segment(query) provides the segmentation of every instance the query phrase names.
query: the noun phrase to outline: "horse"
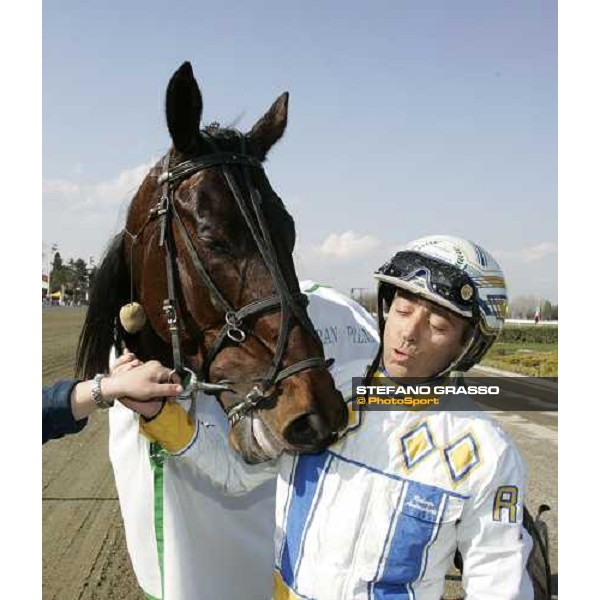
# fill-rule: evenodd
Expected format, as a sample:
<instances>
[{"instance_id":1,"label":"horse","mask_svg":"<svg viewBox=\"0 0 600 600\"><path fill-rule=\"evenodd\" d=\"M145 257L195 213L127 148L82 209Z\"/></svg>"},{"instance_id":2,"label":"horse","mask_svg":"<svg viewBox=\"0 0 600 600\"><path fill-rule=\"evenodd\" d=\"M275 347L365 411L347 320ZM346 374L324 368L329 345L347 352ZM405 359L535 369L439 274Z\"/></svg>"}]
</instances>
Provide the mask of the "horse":
<instances>
[{"instance_id":1,"label":"horse","mask_svg":"<svg viewBox=\"0 0 600 600\"><path fill-rule=\"evenodd\" d=\"M130 204L124 229L113 238L96 273L77 351L77 373L86 378L107 370L111 347L130 349L142 360L157 359L181 375L191 394L197 389L216 396L231 423L230 444L249 464L270 460L285 451L316 452L332 444L347 423L348 413L342 396L335 386L318 336L307 315L305 295L301 294L292 256L295 242L295 223L269 181L262 166L270 149L283 136L287 123L289 93L283 93L247 133L213 124L200 129L203 100L190 63L185 61L171 77L166 92L166 122L173 146L146 175ZM124 307L139 309L135 327L118 316Z\"/></svg>"}]
</instances>

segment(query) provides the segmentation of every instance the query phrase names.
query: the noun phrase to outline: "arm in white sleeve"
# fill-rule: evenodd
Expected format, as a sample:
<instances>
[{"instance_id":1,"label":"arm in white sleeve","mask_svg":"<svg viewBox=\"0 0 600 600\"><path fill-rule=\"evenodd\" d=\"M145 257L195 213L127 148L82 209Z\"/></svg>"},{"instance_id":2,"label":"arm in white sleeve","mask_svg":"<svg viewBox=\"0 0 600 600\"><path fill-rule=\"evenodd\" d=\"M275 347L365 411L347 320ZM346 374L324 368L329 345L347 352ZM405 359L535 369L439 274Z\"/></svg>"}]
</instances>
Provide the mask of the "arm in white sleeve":
<instances>
[{"instance_id":1,"label":"arm in white sleeve","mask_svg":"<svg viewBox=\"0 0 600 600\"><path fill-rule=\"evenodd\" d=\"M492 473L482 479L479 487L465 505L462 517L457 526L458 546L463 558L463 586L468 600L533 600L534 594L532 584L526 569L526 564L532 548L532 540L522 524L526 485L526 468L516 448L509 441L498 458Z\"/></svg>"},{"instance_id":2,"label":"arm in white sleeve","mask_svg":"<svg viewBox=\"0 0 600 600\"><path fill-rule=\"evenodd\" d=\"M199 475L207 479L216 487L228 495L242 495L276 477L278 471L276 461L254 465L247 464L230 447L226 438L217 427L190 418L187 413L178 403L168 402L156 418L141 425L142 432L151 439L157 442L177 460L184 461L195 469Z\"/></svg>"}]
</instances>

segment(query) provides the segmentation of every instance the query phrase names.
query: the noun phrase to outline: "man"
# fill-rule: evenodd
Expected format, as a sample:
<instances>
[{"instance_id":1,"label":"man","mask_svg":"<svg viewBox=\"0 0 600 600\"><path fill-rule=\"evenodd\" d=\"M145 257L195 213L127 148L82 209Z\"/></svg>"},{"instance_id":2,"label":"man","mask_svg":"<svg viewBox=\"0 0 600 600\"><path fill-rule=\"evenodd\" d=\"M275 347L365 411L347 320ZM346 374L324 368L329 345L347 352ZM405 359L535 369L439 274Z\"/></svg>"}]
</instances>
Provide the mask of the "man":
<instances>
[{"instance_id":1,"label":"man","mask_svg":"<svg viewBox=\"0 0 600 600\"><path fill-rule=\"evenodd\" d=\"M460 398L461 411L400 411L351 413L348 429L333 446L320 454L284 455L261 470L234 460L222 436L190 418L177 404L167 403L140 426L145 433L161 444L175 461L196 466L200 474L228 494L246 493L278 472L275 545L274 599L412 598L416 600L439 600L443 593L444 577L458 548L463 556L463 585L469 598L533 599L533 589L525 567L533 542L522 526L526 474L523 463L513 443L493 420L472 409L467 398ZM498 336L506 311L506 292L502 271L489 253L471 242L447 236L434 236L411 243L375 273L379 283L379 317L382 342L366 376L437 379L477 364ZM336 385L348 393L348 370L334 374Z\"/></svg>"}]
</instances>

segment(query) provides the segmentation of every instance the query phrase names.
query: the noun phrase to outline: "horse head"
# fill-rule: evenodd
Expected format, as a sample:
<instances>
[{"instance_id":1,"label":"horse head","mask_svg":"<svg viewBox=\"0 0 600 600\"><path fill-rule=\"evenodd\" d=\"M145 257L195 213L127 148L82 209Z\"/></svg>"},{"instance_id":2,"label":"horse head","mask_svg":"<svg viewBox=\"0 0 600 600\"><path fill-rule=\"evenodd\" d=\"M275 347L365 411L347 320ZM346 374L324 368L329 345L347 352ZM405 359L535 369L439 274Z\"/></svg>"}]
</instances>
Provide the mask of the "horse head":
<instances>
[{"instance_id":1,"label":"horse head","mask_svg":"<svg viewBox=\"0 0 600 600\"><path fill-rule=\"evenodd\" d=\"M292 259L295 237L294 221L273 189L261 165L270 149L283 135L287 122L288 93L283 93L247 134L213 125L201 130L202 97L190 64L186 62L171 76L166 95L166 117L173 148L147 174L130 205L125 230L115 238L99 268L78 350L78 371L88 377L106 368L110 346L122 342L143 359L156 358L177 368L184 367L198 376L205 389L214 391L231 420L230 444L249 462L262 462L287 451L317 451L332 443L347 421L347 410L324 361L323 348L308 317ZM119 309L132 299L140 303L146 313L146 324L135 334L126 333L118 319ZM181 365L172 350L178 346Z\"/></svg>"}]
</instances>

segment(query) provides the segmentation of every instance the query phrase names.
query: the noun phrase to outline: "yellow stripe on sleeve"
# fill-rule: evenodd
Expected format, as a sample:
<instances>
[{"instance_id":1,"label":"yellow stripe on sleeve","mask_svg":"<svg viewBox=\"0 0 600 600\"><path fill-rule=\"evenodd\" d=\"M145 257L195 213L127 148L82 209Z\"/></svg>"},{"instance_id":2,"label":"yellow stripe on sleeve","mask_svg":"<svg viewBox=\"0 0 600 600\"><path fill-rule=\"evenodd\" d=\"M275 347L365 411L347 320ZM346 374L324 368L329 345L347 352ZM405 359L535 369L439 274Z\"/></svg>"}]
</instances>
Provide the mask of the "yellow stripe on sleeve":
<instances>
[{"instance_id":1,"label":"yellow stripe on sleeve","mask_svg":"<svg viewBox=\"0 0 600 600\"><path fill-rule=\"evenodd\" d=\"M167 402L158 416L151 421L147 422L140 418L140 430L144 435L152 440L157 442L166 450L170 453L177 453L187 446L194 436L196 428L196 423L189 416L182 406L176 402Z\"/></svg>"}]
</instances>

